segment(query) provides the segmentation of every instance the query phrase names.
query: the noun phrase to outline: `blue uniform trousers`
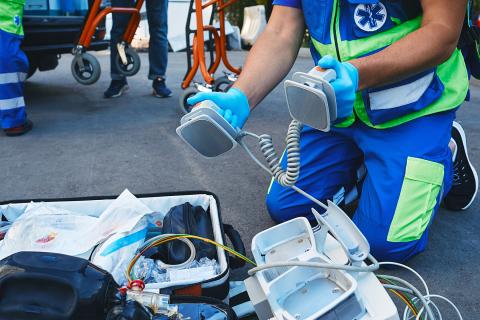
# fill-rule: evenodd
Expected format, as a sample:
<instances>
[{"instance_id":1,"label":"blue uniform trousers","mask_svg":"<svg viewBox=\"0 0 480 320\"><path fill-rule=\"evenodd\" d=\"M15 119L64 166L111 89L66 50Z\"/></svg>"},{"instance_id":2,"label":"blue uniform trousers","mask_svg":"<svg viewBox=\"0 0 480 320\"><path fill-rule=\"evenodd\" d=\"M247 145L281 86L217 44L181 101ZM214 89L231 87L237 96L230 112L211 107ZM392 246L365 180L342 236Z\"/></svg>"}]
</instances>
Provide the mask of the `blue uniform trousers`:
<instances>
[{"instance_id":1,"label":"blue uniform trousers","mask_svg":"<svg viewBox=\"0 0 480 320\"><path fill-rule=\"evenodd\" d=\"M455 115L455 111L448 111L420 118L389 129L374 129L358 121L349 128L336 128L326 133L305 126L301 135L301 171L297 186L321 200L332 199L337 202L341 201L343 194L354 188L357 183L357 171L363 165L367 170L362 183L358 207L352 219L369 241L372 254L379 260L404 261L425 249L428 237L428 229L438 209L442 195L449 191L452 181L452 155L448 146L451 136L451 128ZM272 182L267 197L267 207L271 216L275 221L280 222L304 215L312 220L311 207L315 207L312 202L293 190ZM283 168L287 164L285 155L282 160Z\"/></svg>"},{"instance_id":2,"label":"blue uniform trousers","mask_svg":"<svg viewBox=\"0 0 480 320\"><path fill-rule=\"evenodd\" d=\"M150 36L149 51L149 70L148 79L153 80L161 77L165 78L168 61L168 0L146 0L146 7ZM111 76L112 80L122 80L124 77L117 69L115 62L118 55L116 48L117 43L121 41L124 32L131 16L127 14L113 14L113 23L111 31L111 39L110 43L111 49ZM112 0L112 6L127 7L131 7L135 4L135 0Z\"/></svg>"},{"instance_id":3,"label":"blue uniform trousers","mask_svg":"<svg viewBox=\"0 0 480 320\"><path fill-rule=\"evenodd\" d=\"M25 104L23 93L23 84L26 78L28 71L28 60L25 54L20 48L22 37L0 30L0 124L3 129L6 129L22 125L26 121Z\"/></svg>"}]
</instances>

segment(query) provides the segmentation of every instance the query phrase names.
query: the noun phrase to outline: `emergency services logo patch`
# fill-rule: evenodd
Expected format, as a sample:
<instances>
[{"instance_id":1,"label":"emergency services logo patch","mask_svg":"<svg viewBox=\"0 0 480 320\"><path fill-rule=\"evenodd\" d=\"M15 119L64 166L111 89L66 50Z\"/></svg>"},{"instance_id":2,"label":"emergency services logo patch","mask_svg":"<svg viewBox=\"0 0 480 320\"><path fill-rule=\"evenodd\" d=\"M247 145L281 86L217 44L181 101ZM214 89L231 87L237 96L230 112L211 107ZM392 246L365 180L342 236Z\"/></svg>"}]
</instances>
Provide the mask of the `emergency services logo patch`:
<instances>
[{"instance_id":1,"label":"emergency services logo patch","mask_svg":"<svg viewBox=\"0 0 480 320\"><path fill-rule=\"evenodd\" d=\"M20 26L21 20L19 15L15 15L13 18L13 21L14 23L17 27Z\"/></svg>"},{"instance_id":2,"label":"emergency services logo patch","mask_svg":"<svg viewBox=\"0 0 480 320\"><path fill-rule=\"evenodd\" d=\"M380 2L376 4L359 4L356 8L354 14L354 19L357 26L364 31L373 32L381 28L385 24L387 17L387 11L385 6Z\"/></svg>"}]
</instances>

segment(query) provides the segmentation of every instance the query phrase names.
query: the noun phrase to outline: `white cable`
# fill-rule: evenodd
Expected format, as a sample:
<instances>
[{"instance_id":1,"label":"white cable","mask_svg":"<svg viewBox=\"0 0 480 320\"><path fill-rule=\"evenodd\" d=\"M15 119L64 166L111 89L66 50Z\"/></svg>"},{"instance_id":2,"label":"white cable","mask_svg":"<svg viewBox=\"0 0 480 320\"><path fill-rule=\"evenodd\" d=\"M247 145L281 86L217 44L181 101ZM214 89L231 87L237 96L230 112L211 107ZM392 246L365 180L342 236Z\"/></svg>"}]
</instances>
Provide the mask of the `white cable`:
<instances>
[{"instance_id":1,"label":"white cable","mask_svg":"<svg viewBox=\"0 0 480 320\"><path fill-rule=\"evenodd\" d=\"M392 265L402 267L410 271L418 277L422 283L425 289L426 293L426 295L428 295L430 294L429 289L426 283L426 282L421 275L412 268L400 263L387 261L388 262L380 262L379 265Z\"/></svg>"},{"instance_id":2,"label":"white cable","mask_svg":"<svg viewBox=\"0 0 480 320\"><path fill-rule=\"evenodd\" d=\"M287 159L286 172L281 167L279 158L273 144L272 137L266 133L259 136L259 142L260 150L264 156L272 175L279 184L285 187L291 187L297 182L300 172L300 136L303 125L294 119L290 124L288 130L286 140Z\"/></svg>"},{"instance_id":3,"label":"white cable","mask_svg":"<svg viewBox=\"0 0 480 320\"><path fill-rule=\"evenodd\" d=\"M427 300L426 300L421 292L414 286L407 281L403 279L394 276L386 275L377 275L377 277L383 278L388 280L392 280L398 282L406 286L410 289L413 290L414 294L419 298L423 305L427 313L429 319L434 320L435 318L431 309L428 304ZM426 317L425 320L427 319Z\"/></svg>"},{"instance_id":4,"label":"white cable","mask_svg":"<svg viewBox=\"0 0 480 320\"><path fill-rule=\"evenodd\" d=\"M420 309L419 315L415 316L412 314L410 308L407 306L404 310L403 320L419 319L424 310L424 308ZM438 316L438 318L433 319L436 320L443 320L443 318L438 306L430 300L427 300L428 304L432 307L433 307L435 311ZM419 301L419 299L415 297L411 300L414 304ZM424 318L427 319L427 318L428 317Z\"/></svg>"},{"instance_id":5,"label":"white cable","mask_svg":"<svg viewBox=\"0 0 480 320\"><path fill-rule=\"evenodd\" d=\"M291 168L289 171L288 167L289 164L287 160L287 173L283 172L284 171L280 168L278 156L274 162L270 153L271 149L267 148L266 144L271 143L271 138L269 143L264 136L263 141L263 149L265 153L266 151L265 157L269 156L271 164L274 168L269 169L251 152L250 148L246 145L242 139L238 139L238 143L257 164L270 175L277 179L276 177L281 176L286 176L288 172L290 172L289 179L283 178L284 182L291 182L291 178L296 174L297 166L300 167L300 158L296 156L292 158L290 164ZM303 190L292 184L290 187L310 200L324 209L327 210L328 206L323 203L312 196ZM241 136L250 136L260 140L261 137L255 134L249 132L243 131ZM290 145L292 150L295 150L295 146L292 142L292 139L290 139ZM294 158L299 163L292 163ZM292 136L294 134L292 128ZM274 170L276 172L276 176L274 174ZM301 138L299 135L297 139ZM287 150L289 149L287 145ZM287 141L289 140L287 137Z\"/></svg>"},{"instance_id":6,"label":"white cable","mask_svg":"<svg viewBox=\"0 0 480 320\"><path fill-rule=\"evenodd\" d=\"M195 260L196 254L196 249L193 243L190 239L186 238L178 238L174 240L179 240L187 245L190 251L190 255L188 259L182 263L173 265L167 264L160 260L157 260L160 268L165 269L171 268L172 269L181 269L188 266ZM160 240L166 238L177 236L177 234L163 234L154 237L143 243L138 250L139 253L145 248L155 241Z\"/></svg>"},{"instance_id":7,"label":"white cable","mask_svg":"<svg viewBox=\"0 0 480 320\"><path fill-rule=\"evenodd\" d=\"M403 287L395 285L389 284L382 284L384 288L391 289L404 292L411 294L414 294L413 290Z\"/></svg>"},{"instance_id":8,"label":"white cable","mask_svg":"<svg viewBox=\"0 0 480 320\"><path fill-rule=\"evenodd\" d=\"M434 294L430 294L430 295L423 296L427 299L433 298L437 298L445 301L451 305L456 312L460 320L463 320L461 313L458 308L452 301L445 297L440 295ZM433 306L439 315L441 317L437 320L442 320L442 317L438 307L435 303L430 300L429 299L428 304ZM403 319L409 319L410 313L410 311L407 307L404 311L404 314ZM418 301L418 298L413 298L414 302ZM419 311L423 313L423 308Z\"/></svg>"},{"instance_id":9,"label":"white cable","mask_svg":"<svg viewBox=\"0 0 480 320\"><path fill-rule=\"evenodd\" d=\"M452 301L445 297L440 295L435 294L431 294L425 297L430 298L437 298L445 301L451 305L454 309L459 317L460 320L463 320L461 313L457 307Z\"/></svg>"},{"instance_id":10,"label":"white cable","mask_svg":"<svg viewBox=\"0 0 480 320\"><path fill-rule=\"evenodd\" d=\"M268 269L282 267L295 267L293 266L301 267L314 268L331 269L335 269L348 271L353 272L373 272L379 269L378 261L372 256L370 255L367 257L372 261L371 265L363 267L361 266L357 266L338 264L325 263L302 261L292 261L272 263L267 264L259 266L249 270L248 273L249 275L253 275L258 272Z\"/></svg>"}]
</instances>

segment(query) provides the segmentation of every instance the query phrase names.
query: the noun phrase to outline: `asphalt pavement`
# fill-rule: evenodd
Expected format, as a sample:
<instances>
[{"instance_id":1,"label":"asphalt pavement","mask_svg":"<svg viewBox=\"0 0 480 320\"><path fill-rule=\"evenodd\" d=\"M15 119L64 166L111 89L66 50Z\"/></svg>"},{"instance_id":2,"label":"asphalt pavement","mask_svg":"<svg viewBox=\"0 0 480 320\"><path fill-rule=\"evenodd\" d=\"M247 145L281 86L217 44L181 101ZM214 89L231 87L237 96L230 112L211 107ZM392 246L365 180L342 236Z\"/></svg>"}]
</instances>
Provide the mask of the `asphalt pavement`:
<instances>
[{"instance_id":1,"label":"asphalt pavement","mask_svg":"<svg viewBox=\"0 0 480 320\"><path fill-rule=\"evenodd\" d=\"M19 199L77 197L107 195L116 195L126 188L135 193L165 192L191 190L207 190L219 195L224 220L238 228L248 247L252 236L273 224L264 206L264 197L270 180L239 148L211 161L201 158L180 141L175 132L181 116L178 99L182 93L180 83L186 70L185 53L169 54L168 83L174 94L171 98L161 99L151 96L151 82L147 80L148 56L141 54L143 65L138 75L129 79L130 89L123 97L109 100L103 98L103 92L109 85L109 57L107 52L97 53L104 71L99 82L91 86L83 86L75 82L70 72L71 55L62 57L59 67L53 71L36 73L26 84L27 111L35 125L32 132L22 137L10 138L0 135L0 166L1 170L0 201ZM421 273L429 285L431 292L449 297L458 305L465 319L479 319L480 305L478 294L480 290L480 217L478 213L480 202L478 198L466 212L451 212L441 209L430 230L430 240L427 250L407 263ZM272 134L278 149L282 148L287 126L290 121L282 89L279 85L253 113L245 128L254 132ZM464 105L458 112L458 119L466 130L471 159L476 167L480 169L480 125L480 88L473 83L471 102ZM292 70L305 71L312 66L310 59L300 57ZM229 55L236 66L242 63L246 53L235 52ZM389 270L385 272L400 275L420 286L410 274L397 270ZM444 319L457 319L447 304L441 304L444 311ZM238 272L234 275L239 279L245 272Z\"/></svg>"}]
</instances>

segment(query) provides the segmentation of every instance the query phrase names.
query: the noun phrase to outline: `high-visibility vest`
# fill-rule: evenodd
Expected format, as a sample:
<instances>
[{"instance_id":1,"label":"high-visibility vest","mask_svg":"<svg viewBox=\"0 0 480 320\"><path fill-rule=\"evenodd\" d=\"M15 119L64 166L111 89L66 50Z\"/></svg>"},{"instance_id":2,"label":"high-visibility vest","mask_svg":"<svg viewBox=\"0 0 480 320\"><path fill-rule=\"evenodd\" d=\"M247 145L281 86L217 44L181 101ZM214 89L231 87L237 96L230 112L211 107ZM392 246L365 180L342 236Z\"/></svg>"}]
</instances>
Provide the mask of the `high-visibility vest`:
<instances>
[{"instance_id":1,"label":"high-visibility vest","mask_svg":"<svg viewBox=\"0 0 480 320\"><path fill-rule=\"evenodd\" d=\"M347 61L372 54L380 51L418 29L421 24L422 12L419 0L398 1L393 0L302 0L302 9L312 42L312 53L316 62L321 56L331 55L342 61ZM457 108L465 100L469 83L464 58L457 48L448 60L434 68L425 71L397 83L377 88L370 88L357 92L353 114L336 125L343 128L350 125L358 118L369 126L377 128L389 128L423 116Z\"/></svg>"},{"instance_id":2,"label":"high-visibility vest","mask_svg":"<svg viewBox=\"0 0 480 320\"><path fill-rule=\"evenodd\" d=\"M23 9L25 4L25 0L0 0L0 30L6 32L19 36L23 36Z\"/></svg>"}]
</instances>

